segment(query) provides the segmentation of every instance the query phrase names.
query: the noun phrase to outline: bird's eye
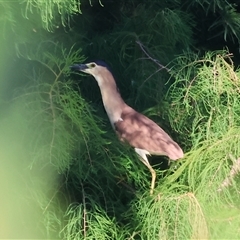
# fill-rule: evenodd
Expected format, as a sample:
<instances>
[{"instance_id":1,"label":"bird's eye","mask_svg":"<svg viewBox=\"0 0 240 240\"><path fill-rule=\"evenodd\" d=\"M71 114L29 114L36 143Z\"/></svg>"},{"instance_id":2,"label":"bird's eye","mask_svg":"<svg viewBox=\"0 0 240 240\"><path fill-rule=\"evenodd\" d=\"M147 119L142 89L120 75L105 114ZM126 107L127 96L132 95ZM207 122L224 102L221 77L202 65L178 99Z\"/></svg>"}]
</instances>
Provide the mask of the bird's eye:
<instances>
[{"instance_id":1,"label":"bird's eye","mask_svg":"<svg viewBox=\"0 0 240 240\"><path fill-rule=\"evenodd\" d=\"M91 63L90 66L90 68L93 68L97 65L95 63Z\"/></svg>"}]
</instances>

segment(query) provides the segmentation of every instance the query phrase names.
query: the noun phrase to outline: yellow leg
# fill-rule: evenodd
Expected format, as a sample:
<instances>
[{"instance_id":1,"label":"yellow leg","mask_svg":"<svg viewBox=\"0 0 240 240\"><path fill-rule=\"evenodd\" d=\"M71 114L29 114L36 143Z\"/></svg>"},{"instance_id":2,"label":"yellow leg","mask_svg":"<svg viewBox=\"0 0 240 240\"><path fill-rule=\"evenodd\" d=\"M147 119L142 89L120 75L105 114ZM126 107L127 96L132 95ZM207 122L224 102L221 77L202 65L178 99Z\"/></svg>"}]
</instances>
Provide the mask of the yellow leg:
<instances>
[{"instance_id":1,"label":"yellow leg","mask_svg":"<svg viewBox=\"0 0 240 240\"><path fill-rule=\"evenodd\" d=\"M150 164L150 163L145 161L144 159L140 158L140 159L145 166L148 166L146 167L150 170L152 177L151 185L150 190L150 195L152 195L155 187L156 176L156 172L155 171Z\"/></svg>"},{"instance_id":2,"label":"yellow leg","mask_svg":"<svg viewBox=\"0 0 240 240\"><path fill-rule=\"evenodd\" d=\"M149 165L148 167L152 175L152 178L150 191L150 195L152 195L155 187L156 173L154 169Z\"/></svg>"},{"instance_id":3,"label":"yellow leg","mask_svg":"<svg viewBox=\"0 0 240 240\"><path fill-rule=\"evenodd\" d=\"M136 153L140 155L140 159L145 166L150 170L152 177L150 192L150 196L151 195L153 194L154 186L155 188L156 173L155 171L150 164L148 160L146 155L149 154L146 150L135 148Z\"/></svg>"}]
</instances>

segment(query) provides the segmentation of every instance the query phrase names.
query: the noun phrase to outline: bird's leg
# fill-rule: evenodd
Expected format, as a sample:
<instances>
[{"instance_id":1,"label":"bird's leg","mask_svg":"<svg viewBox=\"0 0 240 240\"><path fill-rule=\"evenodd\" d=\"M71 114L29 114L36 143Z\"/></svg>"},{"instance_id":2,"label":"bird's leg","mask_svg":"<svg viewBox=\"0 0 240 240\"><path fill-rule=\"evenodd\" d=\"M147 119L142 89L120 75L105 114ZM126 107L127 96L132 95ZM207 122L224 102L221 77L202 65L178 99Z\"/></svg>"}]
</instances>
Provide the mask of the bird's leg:
<instances>
[{"instance_id":1,"label":"bird's leg","mask_svg":"<svg viewBox=\"0 0 240 240\"><path fill-rule=\"evenodd\" d=\"M152 177L150 192L150 196L151 195L153 194L154 186L155 188L156 173L154 169L152 167L148 161L146 162L144 158L143 160L140 156L140 159L145 166L148 166L146 167L150 170Z\"/></svg>"},{"instance_id":2,"label":"bird's leg","mask_svg":"<svg viewBox=\"0 0 240 240\"><path fill-rule=\"evenodd\" d=\"M149 154L149 152L145 150L141 149L135 148L136 154L137 152L140 157L141 162L150 170L152 177L150 192L150 196L151 195L153 194L154 186L155 188L156 173L155 171L150 164L147 158L146 154Z\"/></svg>"}]
</instances>

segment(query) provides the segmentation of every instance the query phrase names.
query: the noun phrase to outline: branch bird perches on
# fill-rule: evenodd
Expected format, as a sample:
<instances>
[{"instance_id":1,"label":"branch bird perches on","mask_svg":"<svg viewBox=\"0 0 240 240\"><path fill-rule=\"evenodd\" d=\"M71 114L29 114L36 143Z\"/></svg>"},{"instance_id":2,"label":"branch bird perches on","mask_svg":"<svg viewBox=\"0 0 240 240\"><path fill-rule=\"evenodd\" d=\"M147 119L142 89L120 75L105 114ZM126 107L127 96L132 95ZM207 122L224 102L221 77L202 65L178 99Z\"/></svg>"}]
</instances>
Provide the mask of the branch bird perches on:
<instances>
[{"instance_id":1,"label":"branch bird perches on","mask_svg":"<svg viewBox=\"0 0 240 240\"><path fill-rule=\"evenodd\" d=\"M106 63L99 61L86 64L76 64L70 67L72 70L85 72L93 76L96 80L100 89L103 103L111 124L121 141L126 141L134 148L136 153L139 155L142 162L150 171L152 175L150 194L152 195L154 189L156 177L156 173L148 161L147 155L161 155L169 157L172 160L182 159L184 155L182 150L176 142L172 140L170 136L154 122L145 116L139 113L125 103L120 94L117 88L115 80Z\"/></svg>"}]
</instances>

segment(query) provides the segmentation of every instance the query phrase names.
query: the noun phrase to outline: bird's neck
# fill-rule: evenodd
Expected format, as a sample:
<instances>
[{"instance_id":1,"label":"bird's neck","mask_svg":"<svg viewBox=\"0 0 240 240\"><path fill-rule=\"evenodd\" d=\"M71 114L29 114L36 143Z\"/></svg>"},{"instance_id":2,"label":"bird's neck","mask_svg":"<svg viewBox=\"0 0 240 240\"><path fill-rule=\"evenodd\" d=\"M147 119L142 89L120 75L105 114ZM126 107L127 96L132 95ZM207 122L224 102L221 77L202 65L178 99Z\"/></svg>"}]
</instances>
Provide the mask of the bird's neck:
<instances>
[{"instance_id":1,"label":"bird's neck","mask_svg":"<svg viewBox=\"0 0 240 240\"><path fill-rule=\"evenodd\" d=\"M115 81L111 75L104 79L96 78L97 81L101 92L103 104L107 113L112 126L114 127L114 123L120 120L121 120L121 116L123 108L127 105L126 104L123 100L119 92L118 91Z\"/></svg>"}]
</instances>

